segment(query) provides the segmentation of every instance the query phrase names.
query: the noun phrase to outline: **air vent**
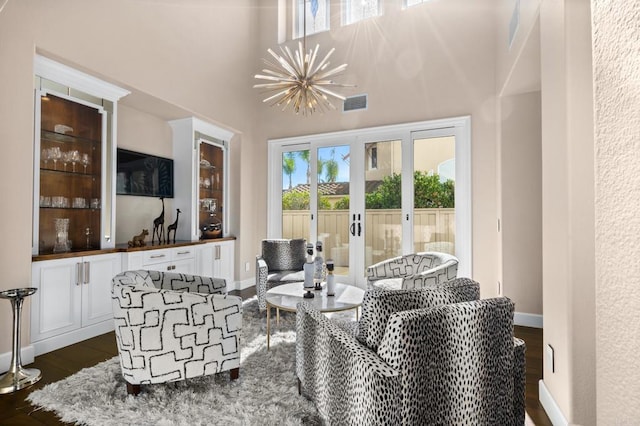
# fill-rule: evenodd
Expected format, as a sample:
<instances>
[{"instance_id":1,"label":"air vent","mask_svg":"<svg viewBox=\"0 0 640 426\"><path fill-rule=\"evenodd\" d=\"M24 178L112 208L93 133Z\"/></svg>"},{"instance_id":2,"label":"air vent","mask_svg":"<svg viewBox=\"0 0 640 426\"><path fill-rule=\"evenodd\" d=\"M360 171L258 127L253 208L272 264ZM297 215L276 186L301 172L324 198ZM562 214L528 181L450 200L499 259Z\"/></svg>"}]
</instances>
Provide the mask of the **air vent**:
<instances>
[{"instance_id":1,"label":"air vent","mask_svg":"<svg viewBox=\"0 0 640 426\"><path fill-rule=\"evenodd\" d=\"M366 93L362 95L358 95L350 97L345 100L343 104L343 112L358 110L366 110L368 102Z\"/></svg>"}]
</instances>

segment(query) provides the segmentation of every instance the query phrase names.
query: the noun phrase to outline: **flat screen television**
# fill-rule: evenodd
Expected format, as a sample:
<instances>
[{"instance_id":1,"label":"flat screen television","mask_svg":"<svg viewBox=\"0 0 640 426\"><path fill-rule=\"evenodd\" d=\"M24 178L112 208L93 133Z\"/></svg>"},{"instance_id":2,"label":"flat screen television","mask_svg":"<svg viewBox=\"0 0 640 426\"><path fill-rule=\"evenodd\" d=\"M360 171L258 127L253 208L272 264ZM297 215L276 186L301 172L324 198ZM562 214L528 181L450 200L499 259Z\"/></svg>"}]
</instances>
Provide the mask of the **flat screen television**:
<instances>
[{"instance_id":1,"label":"flat screen television","mask_svg":"<svg viewBox=\"0 0 640 426\"><path fill-rule=\"evenodd\" d=\"M127 195L146 196L170 198L174 198L174 161L170 159L118 148L117 151L117 167L116 194L121 195Z\"/></svg>"}]
</instances>

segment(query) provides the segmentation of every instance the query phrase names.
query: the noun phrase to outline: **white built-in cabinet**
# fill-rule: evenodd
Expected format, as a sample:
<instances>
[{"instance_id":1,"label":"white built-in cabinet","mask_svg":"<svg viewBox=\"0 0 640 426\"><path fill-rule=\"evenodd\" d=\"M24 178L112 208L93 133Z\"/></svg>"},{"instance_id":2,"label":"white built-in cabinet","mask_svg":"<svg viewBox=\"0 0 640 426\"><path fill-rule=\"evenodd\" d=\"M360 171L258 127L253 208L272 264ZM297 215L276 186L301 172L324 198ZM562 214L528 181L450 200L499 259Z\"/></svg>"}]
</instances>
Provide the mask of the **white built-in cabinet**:
<instances>
[{"instance_id":1,"label":"white built-in cabinet","mask_svg":"<svg viewBox=\"0 0 640 426\"><path fill-rule=\"evenodd\" d=\"M229 235L229 196L230 188L228 162L230 151L230 141L234 133L196 118L192 117L169 122L173 132L175 206L179 207L188 223L178 228L176 239L181 240L196 241L202 239L223 237Z\"/></svg>"},{"instance_id":2,"label":"white built-in cabinet","mask_svg":"<svg viewBox=\"0 0 640 426\"><path fill-rule=\"evenodd\" d=\"M170 272L191 274L195 274L196 270L196 246L190 245L177 247L123 253L125 257L124 270L152 270L164 272Z\"/></svg>"},{"instance_id":3,"label":"white built-in cabinet","mask_svg":"<svg viewBox=\"0 0 640 426\"><path fill-rule=\"evenodd\" d=\"M97 335L105 333L114 329L111 299L111 278L122 270L122 253L111 253L98 255L32 262L32 286L39 290L31 297L31 340L35 349L35 355L39 355Z\"/></svg>"},{"instance_id":4,"label":"white built-in cabinet","mask_svg":"<svg viewBox=\"0 0 640 426\"><path fill-rule=\"evenodd\" d=\"M197 246L197 255L198 275L209 276L217 278L225 278L228 289L234 284L234 270L235 258L234 254L235 240L226 240L221 241L211 242Z\"/></svg>"}]
</instances>

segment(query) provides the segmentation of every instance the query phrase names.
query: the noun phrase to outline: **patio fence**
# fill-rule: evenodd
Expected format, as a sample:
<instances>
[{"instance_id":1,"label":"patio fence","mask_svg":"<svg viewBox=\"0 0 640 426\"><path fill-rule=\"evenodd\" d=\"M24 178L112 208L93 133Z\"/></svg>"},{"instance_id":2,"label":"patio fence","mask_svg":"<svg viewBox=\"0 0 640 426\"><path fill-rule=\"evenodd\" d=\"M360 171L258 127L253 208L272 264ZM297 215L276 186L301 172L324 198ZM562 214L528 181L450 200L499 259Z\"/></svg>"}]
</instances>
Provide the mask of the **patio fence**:
<instances>
[{"instance_id":1,"label":"patio fence","mask_svg":"<svg viewBox=\"0 0 640 426\"><path fill-rule=\"evenodd\" d=\"M400 209L378 209L366 211L362 230L366 229L365 236L366 264L369 265L401 254L401 225L402 215ZM436 251L455 254L455 208L437 208L433 209L414 209L414 251ZM348 266L348 246L351 221L348 210L319 210L318 215L318 231L319 239L323 242L325 250L325 258L333 258L336 266ZM283 238L309 238L309 211L303 210L283 210Z\"/></svg>"}]
</instances>

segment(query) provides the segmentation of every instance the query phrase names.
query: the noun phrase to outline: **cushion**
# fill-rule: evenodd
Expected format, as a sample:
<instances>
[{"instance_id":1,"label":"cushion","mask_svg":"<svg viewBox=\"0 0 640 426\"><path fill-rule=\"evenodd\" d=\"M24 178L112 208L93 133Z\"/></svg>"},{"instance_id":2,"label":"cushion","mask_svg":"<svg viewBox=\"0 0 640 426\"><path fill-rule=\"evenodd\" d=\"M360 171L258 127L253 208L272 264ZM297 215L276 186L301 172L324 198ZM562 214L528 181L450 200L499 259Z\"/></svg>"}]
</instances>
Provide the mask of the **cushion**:
<instances>
[{"instance_id":1,"label":"cushion","mask_svg":"<svg viewBox=\"0 0 640 426\"><path fill-rule=\"evenodd\" d=\"M374 288L382 290L398 290L402 289L403 278L385 278L375 281L373 284Z\"/></svg>"},{"instance_id":2,"label":"cushion","mask_svg":"<svg viewBox=\"0 0 640 426\"><path fill-rule=\"evenodd\" d=\"M295 271L289 270L285 270L283 271L277 271L268 274L267 279L268 282L291 282L304 281L304 271L300 270Z\"/></svg>"},{"instance_id":3,"label":"cushion","mask_svg":"<svg viewBox=\"0 0 640 426\"><path fill-rule=\"evenodd\" d=\"M419 289L397 290L369 290L365 292L362 307L362 313L358 328L357 339L376 352L383 336L389 319L393 313L401 311L427 308L479 299L479 283L467 278L459 278L441 285Z\"/></svg>"},{"instance_id":4,"label":"cushion","mask_svg":"<svg viewBox=\"0 0 640 426\"><path fill-rule=\"evenodd\" d=\"M306 260L306 239L269 239L262 241L262 257L267 264L269 271L275 271L294 270L298 271L303 269L303 265Z\"/></svg>"}]
</instances>

